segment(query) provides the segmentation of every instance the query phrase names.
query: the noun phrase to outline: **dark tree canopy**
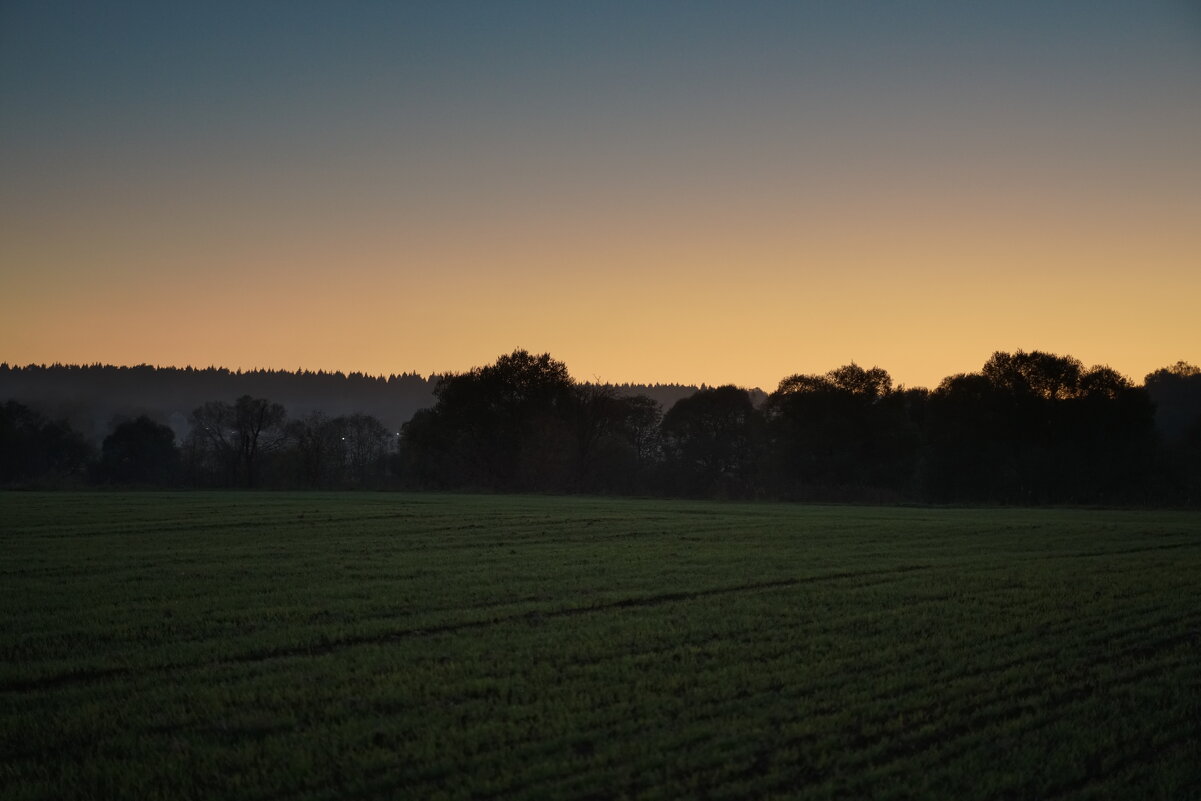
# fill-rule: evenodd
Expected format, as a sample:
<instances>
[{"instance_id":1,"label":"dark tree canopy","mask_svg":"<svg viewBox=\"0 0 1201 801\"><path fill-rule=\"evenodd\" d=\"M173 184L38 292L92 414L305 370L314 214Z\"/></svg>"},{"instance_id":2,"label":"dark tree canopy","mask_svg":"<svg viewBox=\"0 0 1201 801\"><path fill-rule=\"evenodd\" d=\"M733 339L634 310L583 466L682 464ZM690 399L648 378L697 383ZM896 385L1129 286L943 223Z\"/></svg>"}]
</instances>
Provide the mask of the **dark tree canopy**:
<instances>
[{"instance_id":1,"label":"dark tree canopy","mask_svg":"<svg viewBox=\"0 0 1201 801\"><path fill-rule=\"evenodd\" d=\"M72 483L83 479L91 451L85 439L64 421L49 420L36 411L11 399L0 406L0 484L13 485L30 483L53 484Z\"/></svg>"},{"instance_id":2,"label":"dark tree canopy","mask_svg":"<svg viewBox=\"0 0 1201 801\"><path fill-rule=\"evenodd\" d=\"M996 351L984 366L981 372L995 390L1016 398L1031 396L1047 400L1062 400L1078 397L1081 387L1081 379L1084 369L1080 361L1074 358L1037 351L1025 352L1020 350L1012 354Z\"/></svg>"},{"instance_id":3,"label":"dark tree canopy","mask_svg":"<svg viewBox=\"0 0 1201 801\"><path fill-rule=\"evenodd\" d=\"M768 397L764 410L768 428L769 482L774 485L774 493L789 497L887 497L901 493L911 481L919 434L909 416L910 395L892 389L891 376L882 368L865 369L853 363L819 375L795 375L782 380L777 390Z\"/></svg>"},{"instance_id":4,"label":"dark tree canopy","mask_svg":"<svg viewBox=\"0 0 1201 801\"><path fill-rule=\"evenodd\" d=\"M1145 385L1150 398L1156 409L1156 425L1165 443L1161 454L1163 481L1172 483L1174 494L1194 504L1201 503L1201 368L1182 361L1167 368L1156 371L1146 376Z\"/></svg>"},{"instance_id":5,"label":"dark tree canopy","mask_svg":"<svg viewBox=\"0 0 1201 801\"><path fill-rule=\"evenodd\" d=\"M646 397L622 397L612 388L574 382L564 364L549 357L519 350L499 358L496 363L460 374L444 376L435 389L436 405L414 416L402 429L401 472L416 486L508 490L596 491L635 491L649 479L657 453L658 405Z\"/></svg>"},{"instance_id":6,"label":"dark tree canopy","mask_svg":"<svg viewBox=\"0 0 1201 801\"><path fill-rule=\"evenodd\" d=\"M1168 439L1177 439L1185 435L1201 423L1201 368L1186 362L1181 361L1169 367L1152 372L1145 377L1145 386L1157 409L1157 422L1160 429Z\"/></svg>"},{"instance_id":7,"label":"dark tree canopy","mask_svg":"<svg viewBox=\"0 0 1201 801\"><path fill-rule=\"evenodd\" d=\"M750 495L756 462L755 448L759 424L758 415L746 390L730 385L703 389L689 397L678 401L663 417L662 427L664 446L670 470L674 472L679 489L689 495L715 495L723 497L744 497Z\"/></svg>"},{"instance_id":8,"label":"dark tree canopy","mask_svg":"<svg viewBox=\"0 0 1201 801\"><path fill-rule=\"evenodd\" d=\"M444 452L435 458L440 465L431 477L434 483L509 490L532 489L561 482L571 468L568 444L573 385L565 365L546 354L535 356L521 349L498 359L495 364L442 378L435 388L436 402L431 414L412 420L403 430L413 446L423 443ZM433 430L420 431L422 425Z\"/></svg>"},{"instance_id":9,"label":"dark tree canopy","mask_svg":"<svg viewBox=\"0 0 1201 801\"><path fill-rule=\"evenodd\" d=\"M994 353L979 375L961 375L946 379L931 396L928 432L929 485L935 498L1021 503L1135 501L1145 493L1153 445L1153 408L1145 391L1104 365L1087 369L1076 359L1036 351L1028 353Z\"/></svg>"},{"instance_id":10,"label":"dark tree canopy","mask_svg":"<svg viewBox=\"0 0 1201 801\"><path fill-rule=\"evenodd\" d=\"M167 426L156 422L145 416L140 416L134 420L119 423L103 443L99 470L103 480L116 483L167 486L175 484L179 480L180 456L173 431Z\"/></svg>"}]
</instances>

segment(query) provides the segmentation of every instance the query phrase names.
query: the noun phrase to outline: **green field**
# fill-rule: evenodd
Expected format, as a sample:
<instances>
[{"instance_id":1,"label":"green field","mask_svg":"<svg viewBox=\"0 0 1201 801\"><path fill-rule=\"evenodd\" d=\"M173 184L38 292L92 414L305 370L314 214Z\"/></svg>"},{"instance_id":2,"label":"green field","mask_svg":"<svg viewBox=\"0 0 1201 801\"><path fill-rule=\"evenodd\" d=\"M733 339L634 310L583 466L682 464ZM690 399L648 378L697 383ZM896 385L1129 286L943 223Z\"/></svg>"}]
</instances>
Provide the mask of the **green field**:
<instances>
[{"instance_id":1,"label":"green field","mask_svg":"<svg viewBox=\"0 0 1201 801\"><path fill-rule=\"evenodd\" d=\"M377 494L34 494L0 493L0 796L6 799L405 798L830 798L1201 799L1201 516L1168 512L863 508L566 498Z\"/></svg>"}]
</instances>

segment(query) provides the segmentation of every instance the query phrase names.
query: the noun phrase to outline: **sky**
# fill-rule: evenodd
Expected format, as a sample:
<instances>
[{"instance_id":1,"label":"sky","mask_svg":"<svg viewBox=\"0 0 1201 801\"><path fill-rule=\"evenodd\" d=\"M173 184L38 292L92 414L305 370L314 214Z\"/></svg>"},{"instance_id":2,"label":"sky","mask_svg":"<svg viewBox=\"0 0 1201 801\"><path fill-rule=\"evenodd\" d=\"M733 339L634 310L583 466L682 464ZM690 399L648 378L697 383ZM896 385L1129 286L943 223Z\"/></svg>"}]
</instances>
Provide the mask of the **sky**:
<instances>
[{"instance_id":1,"label":"sky","mask_svg":"<svg viewBox=\"0 0 1201 801\"><path fill-rule=\"evenodd\" d=\"M0 361L440 373L484 365L517 348L553 354L580 380L735 384L773 389L783 377L855 363L888 369L897 384L931 387L950 374L979 370L994 350L1041 349L1111 366L1135 380L1179 360L1201 362L1201 7L1195 0L949 2L576 2L366 2L0 2Z\"/></svg>"}]
</instances>

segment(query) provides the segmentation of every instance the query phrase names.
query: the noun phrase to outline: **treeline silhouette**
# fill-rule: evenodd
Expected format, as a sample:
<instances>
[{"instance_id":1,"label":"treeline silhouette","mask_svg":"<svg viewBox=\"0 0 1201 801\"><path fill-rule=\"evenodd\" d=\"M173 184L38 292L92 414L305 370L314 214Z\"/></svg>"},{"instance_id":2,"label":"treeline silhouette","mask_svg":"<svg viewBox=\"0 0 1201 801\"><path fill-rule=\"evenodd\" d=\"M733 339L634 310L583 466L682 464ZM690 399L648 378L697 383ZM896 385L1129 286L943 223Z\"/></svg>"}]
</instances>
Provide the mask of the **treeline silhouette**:
<instances>
[{"instance_id":1,"label":"treeline silhouette","mask_svg":"<svg viewBox=\"0 0 1201 801\"><path fill-rule=\"evenodd\" d=\"M887 371L850 364L821 375L788 376L771 395L730 386L693 388L666 405L631 388L578 382L551 356L518 350L483 368L431 378L431 401L398 428L363 410L329 415L317 408L291 418L278 400L248 394L200 403L190 410L182 437L163 421L141 414L116 421L97 448L66 422L10 400L0 413L0 483L11 486L80 485L315 488L392 488L518 492L568 492L863 502L1182 505L1201 504L1201 369L1184 362L1150 373L1140 386L1105 366L1087 368L1075 358L1042 352L995 353L978 372L947 377L934 390L894 387Z\"/></svg>"},{"instance_id":2,"label":"treeline silhouette","mask_svg":"<svg viewBox=\"0 0 1201 801\"><path fill-rule=\"evenodd\" d=\"M54 421L13 400L0 406L0 486L50 488L94 485L131 487L272 488L334 489L341 488L382 488L392 485L389 460L395 455L397 435L374 417L359 413L331 418L319 411L290 420L281 404L245 395L232 402L209 401L193 411L191 428L180 443L171 428L144 415L117 423L98 449L63 421Z\"/></svg>"},{"instance_id":3,"label":"treeline silhouette","mask_svg":"<svg viewBox=\"0 0 1201 801\"><path fill-rule=\"evenodd\" d=\"M13 399L53 419L66 422L97 447L112 430L115 423L143 415L169 426L181 443L191 429L189 418L194 409L211 399L231 399L245 395L272 399L297 417L319 411L333 417L358 413L372 415L395 432L419 410L432 405L439 375L424 377L415 372L378 376L352 372L261 370L232 370L221 368L91 365L42 365L14 366L0 362L0 399ZM622 394L646 394L667 408L699 387L675 384L636 385L626 384L615 387Z\"/></svg>"},{"instance_id":4,"label":"treeline silhouette","mask_svg":"<svg viewBox=\"0 0 1201 801\"><path fill-rule=\"evenodd\" d=\"M114 418L134 418L143 414L171 427L180 442L190 430L189 416L196 407L209 400L234 398L246 395L273 399L297 416L319 411L332 416L356 413L372 414L395 431L419 409L430 405L438 376L423 377L415 372L378 377L357 372L258 370L231 370L220 368L90 365L31 365L22 367L0 364L0 398L12 398L56 419L66 420L95 445L111 432Z\"/></svg>"}]
</instances>

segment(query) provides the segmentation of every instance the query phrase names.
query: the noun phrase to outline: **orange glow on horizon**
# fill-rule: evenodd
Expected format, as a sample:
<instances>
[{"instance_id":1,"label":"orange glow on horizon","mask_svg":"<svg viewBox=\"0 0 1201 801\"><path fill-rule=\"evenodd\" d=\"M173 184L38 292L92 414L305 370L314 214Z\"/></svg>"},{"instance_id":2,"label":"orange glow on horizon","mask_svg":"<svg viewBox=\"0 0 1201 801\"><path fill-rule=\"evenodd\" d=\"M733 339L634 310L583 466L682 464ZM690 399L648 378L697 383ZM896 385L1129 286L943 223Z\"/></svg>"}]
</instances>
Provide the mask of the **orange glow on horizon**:
<instances>
[{"instance_id":1,"label":"orange glow on horizon","mask_svg":"<svg viewBox=\"0 0 1201 801\"><path fill-rule=\"evenodd\" d=\"M59 11L34 5L11 14L31 32L0 49L0 98L7 101L0 160L0 360L15 364L59 362L437 373L486 364L517 347L553 354L580 380L754 385L770 391L788 374L823 372L850 362L886 368L898 384L932 387L949 374L978 370L994 350L1041 349L1109 365L1135 380L1178 360L1201 362L1201 192L1201 107L1194 44L1177 8L1110 10L1079 26L1081 7L965 8L924 26L919 11L847 12L840 4L788 4L768 10L716 6L682 16L657 4L581 18L570 10L501 32L481 30L455 4L379 10L379 17L300 8L295 19L251 14L252 36L201 9L101 26L53 24Z\"/></svg>"}]
</instances>

